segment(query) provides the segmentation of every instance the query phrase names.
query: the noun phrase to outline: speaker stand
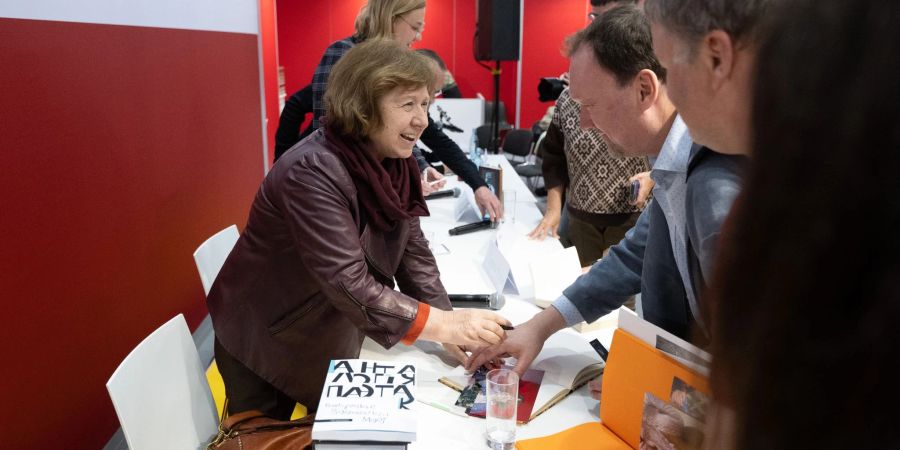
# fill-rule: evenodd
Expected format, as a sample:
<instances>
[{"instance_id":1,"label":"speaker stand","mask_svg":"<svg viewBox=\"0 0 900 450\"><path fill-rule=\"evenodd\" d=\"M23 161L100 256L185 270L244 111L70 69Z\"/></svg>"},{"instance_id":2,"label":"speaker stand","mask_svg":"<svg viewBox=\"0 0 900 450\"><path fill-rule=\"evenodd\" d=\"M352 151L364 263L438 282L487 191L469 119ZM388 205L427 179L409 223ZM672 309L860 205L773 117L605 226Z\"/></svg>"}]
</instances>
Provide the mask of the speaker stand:
<instances>
[{"instance_id":1,"label":"speaker stand","mask_svg":"<svg viewBox=\"0 0 900 450\"><path fill-rule=\"evenodd\" d=\"M493 111L491 125L491 139L488 150L491 153L495 154L499 153L500 145L499 115L500 89L500 78L501 72L499 60L495 62L495 67L492 71L492 73L494 84L494 96Z\"/></svg>"}]
</instances>

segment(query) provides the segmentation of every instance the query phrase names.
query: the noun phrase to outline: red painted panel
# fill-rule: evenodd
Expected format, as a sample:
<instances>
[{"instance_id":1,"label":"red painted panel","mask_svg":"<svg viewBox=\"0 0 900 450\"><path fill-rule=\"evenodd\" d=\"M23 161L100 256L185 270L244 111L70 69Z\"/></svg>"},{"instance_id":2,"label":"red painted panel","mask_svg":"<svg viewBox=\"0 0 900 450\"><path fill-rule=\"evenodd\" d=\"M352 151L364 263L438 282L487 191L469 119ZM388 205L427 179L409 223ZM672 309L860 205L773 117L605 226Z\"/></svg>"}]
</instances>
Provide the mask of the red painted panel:
<instances>
[{"instance_id":1,"label":"red painted panel","mask_svg":"<svg viewBox=\"0 0 900 450\"><path fill-rule=\"evenodd\" d=\"M562 55L561 50L565 38L587 24L588 1L584 0L526 0L523 21L523 45L524 51L522 65L522 96L521 123L523 127L529 127L543 116L546 109L554 103L542 103L538 101L537 85L541 77L554 77L568 70L568 60Z\"/></svg>"},{"instance_id":2,"label":"red painted panel","mask_svg":"<svg viewBox=\"0 0 900 450\"><path fill-rule=\"evenodd\" d=\"M587 0L525 0L523 22L521 126L527 128L542 117L550 103L538 102L536 86L541 77L558 75L567 70L568 61L560 52L565 37L586 25ZM288 96L308 84L325 47L335 40L348 36L353 33L353 22L363 0L344 1L332 0L317 2L281 1L278 6L279 59L285 68L286 88ZM493 80L490 72L474 62L472 47L476 16L476 0L429 0L426 15L426 28L423 41L414 45L418 48L431 48L440 54L454 75L464 96L473 97L480 91L488 100L494 96ZM508 121L515 122L517 63L503 62L501 68L501 98L507 106Z\"/></svg>"},{"instance_id":3,"label":"red painted panel","mask_svg":"<svg viewBox=\"0 0 900 450\"><path fill-rule=\"evenodd\" d=\"M0 19L0 80L2 103L0 110L0 235L5 239L0 264L0 284L6 321L0 329L0 349L4 369L0 392L0 420L17 431L4 433L2 448L58 448L61 438L71 448L101 448L119 425L104 386L120 360L147 334L180 311L194 328L206 314L202 288L190 253L208 236L233 222L244 226L249 205L263 175L257 41L256 35L37 21Z\"/></svg>"},{"instance_id":4,"label":"red painted panel","mask_svg":"<svg viewBox=\"0 0 900 450\"><path fill-rule=\"evenodd\" d=\"M306 2L284 0L277 3L279 62L284 68L286 91L288 97L311 82L313 72L325 49L333 42L353 34L354 30L353 24L360 7L364 4L365 0L329 0Z\"/></svg>"},{"instance_id":5,"label":"red painted panel","mask_svg":"<svg viewBox=\"0 0 900 450\"><path fill-rule=\"evenodd\" d=\"M260 16L259 26L262 56L267 142L267 168L274 159L275 135L278 125L280 115L278 97L278 53L277 42L276 9L275 0L259 0Z\"/></svg>"}]
</instances>

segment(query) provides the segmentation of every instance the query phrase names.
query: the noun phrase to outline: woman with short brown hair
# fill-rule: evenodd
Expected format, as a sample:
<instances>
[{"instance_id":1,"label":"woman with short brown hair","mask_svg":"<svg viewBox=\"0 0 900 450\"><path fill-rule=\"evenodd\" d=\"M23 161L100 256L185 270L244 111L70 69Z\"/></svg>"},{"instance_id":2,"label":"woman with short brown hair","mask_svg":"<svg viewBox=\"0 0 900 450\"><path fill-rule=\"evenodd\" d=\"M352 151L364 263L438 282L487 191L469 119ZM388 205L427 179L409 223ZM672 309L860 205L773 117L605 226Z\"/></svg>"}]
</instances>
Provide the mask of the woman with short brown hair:
<instances>
[{"instance_id":1,"label":"woman with short brown hair","mask_svg":"<svg viewBox=\"0 0 900 450\"><path fill-rule=\"evenodd\" d=\"M463 362L465 346L492 344L506 339L502 326L510 323L495 313L479 310L452 310L433 257L419 225L419 217L428 214L412 147L427 124L427 111L434 86L433 72L425 58L389 40L372 39L348 52L332 71L333 88L326 91L326 125L279 159L264 180L253 203L246 228L222 268L209 294L209 307L216 334L216 360L224 381L230 414L255 409L277 418L288 418L296 401L315 411L330 359L357 358L363 338L367 336L386 348L420 339L442 342L449 353Z\"/></svg>"}]
</instances>

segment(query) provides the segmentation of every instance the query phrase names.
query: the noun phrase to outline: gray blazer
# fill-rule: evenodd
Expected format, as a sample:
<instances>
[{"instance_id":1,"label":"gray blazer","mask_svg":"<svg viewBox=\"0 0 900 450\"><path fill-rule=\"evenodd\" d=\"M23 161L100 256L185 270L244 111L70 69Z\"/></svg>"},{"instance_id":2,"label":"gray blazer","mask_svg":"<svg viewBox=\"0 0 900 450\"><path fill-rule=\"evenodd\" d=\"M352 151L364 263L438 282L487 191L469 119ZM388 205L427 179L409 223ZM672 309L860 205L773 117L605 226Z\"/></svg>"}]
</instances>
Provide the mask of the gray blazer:
<instances>
[{"instance_id":1,"label":"gray blazer","mask_svg":"<svg viewBox=\"0 0 900 450\"><path fill-rule=\"evenodd\" d=\"M645 319L684 339L689 339L692 326L696 319L690 311L684 285L679 274L672 248L666 216L656 202L651 202L640 216L636 224L620 243L610 248L609 255L596 264L563 292L585 320L590 322L618 308L631 296L640 292L642 296L642 308ZM688 255L691 277L695 282L695 292L702 293L704 280L709 279L715 258L717 243L722 224L730 211L732 203L739 192L744 157L724 155L694 145L687 180L686 209L686 227L688 234Z\"/></svg>"}]
</instances>

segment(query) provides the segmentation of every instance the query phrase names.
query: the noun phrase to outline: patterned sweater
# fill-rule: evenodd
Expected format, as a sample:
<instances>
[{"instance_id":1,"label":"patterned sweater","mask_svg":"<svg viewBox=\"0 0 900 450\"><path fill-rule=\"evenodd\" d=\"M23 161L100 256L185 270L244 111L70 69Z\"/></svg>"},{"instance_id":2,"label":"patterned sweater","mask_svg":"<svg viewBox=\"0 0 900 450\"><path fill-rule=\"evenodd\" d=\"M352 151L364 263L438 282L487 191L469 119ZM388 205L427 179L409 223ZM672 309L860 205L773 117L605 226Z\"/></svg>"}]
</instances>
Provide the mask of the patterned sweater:
<instances>
[{"instance_id":1,"label":"patterned sweater","mask_svg":"<svg viewBox=\"0 0 900 450\"><path fill-rule=\"evenodd\" d=\"M629 215L641 211L638 207L628 204L626 186L630 177L650 169L646 158L640 157L623 158L611 154L599 130L594 128L586 129L580 127L580 105L570 97L567 88L558 98L550 128L542 144L542 168L547 189L559 186L565 187L567 207L572 214L593 222L589 216L602 215Z\"/></svg>"}]
</instances>

